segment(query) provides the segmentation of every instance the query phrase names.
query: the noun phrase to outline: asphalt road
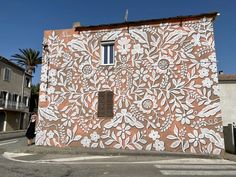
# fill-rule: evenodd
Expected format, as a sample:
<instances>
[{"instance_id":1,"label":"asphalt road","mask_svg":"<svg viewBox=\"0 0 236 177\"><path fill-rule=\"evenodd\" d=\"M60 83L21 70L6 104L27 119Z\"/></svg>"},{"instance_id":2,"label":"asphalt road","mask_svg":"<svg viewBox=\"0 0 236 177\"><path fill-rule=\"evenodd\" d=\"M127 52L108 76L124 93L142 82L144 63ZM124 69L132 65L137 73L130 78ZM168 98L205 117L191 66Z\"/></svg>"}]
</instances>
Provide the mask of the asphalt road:
<instances>
[{"instance_id":1,"label":"asphalt road","mask_svg":"<svg viewBox=\"0 0 236 177\"><path fill-rule=\"evenodd\" d=\"M11 153L14 151L25 146L26 142L25 138L19 138L6 141L0 141L0 152L2 153L0 157L0 177L159 177L198 176L204 177L215 176L221 177L232 176L236 176L236 162L219 159L201 159L177 157L139 156L98 156L63 154L29 154Z\"/></svg>"}]
</instances>

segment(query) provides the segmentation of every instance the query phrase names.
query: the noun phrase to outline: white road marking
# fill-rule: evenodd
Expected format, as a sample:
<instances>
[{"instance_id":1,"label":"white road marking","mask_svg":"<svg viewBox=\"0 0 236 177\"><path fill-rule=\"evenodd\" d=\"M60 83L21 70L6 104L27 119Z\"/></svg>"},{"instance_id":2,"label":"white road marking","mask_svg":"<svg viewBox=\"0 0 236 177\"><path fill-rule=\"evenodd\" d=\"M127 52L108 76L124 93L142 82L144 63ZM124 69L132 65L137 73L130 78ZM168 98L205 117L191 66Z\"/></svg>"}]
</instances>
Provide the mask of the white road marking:
<instances>
[{"instance_id":1,"label":"white road marking","mask_svg":"<svg viewBox=\"0 0 236 177\"><path fill-rule=\"evenodd\" d=\"M234 176L236 175L236 171L228 171L230 170L222 171L218 171L220 170L214 171L202 171L198 170L194 171L190 170L160 170L160 172L164 175L168 175L175 176L179 175L180 176L186 176L184 175L189 176L218 176L227 175L232 176L230 175Z\"/></svg>"},{"instance_id":2,"label":"white road marking","mask_svg":"<svg viewBox=\"0 0 236 177\"><path fill-rule=\"evenodd\" d=\"M79 161L89 160L96 159L103 159L123 157L125 156L87 156L85 157L80 157L64 158L55 159L43 160L39 160L36 162L64 162Z\"/></svg>"},{"instance_id":3,"label":"white road marking","mask_svg":"<svg viewBox=\"0 0 236 177\"><path fill-rule=\"evenodd\" d=\"M179 159L177 159L163 160L158 162L161 162L157 164L178 164L183 165L188 164L186 165L193 164L201 164L199 165L204 164L236 164L236 162L223 159L208 159L192 158L183 158Z\"/></svg>"},{"instance_id":4,"label":"white road marking","mask_svg":"<svg viewBox=\"0 0 236 177\"><path fill-rule=\"evenodd\" d=\"M231 176L231 175L235 176L236 174L236 162L234 162L222 159L196 159L192 158L194 159L177 159L166 161L165 160L158 164L154 165L163 175L184 176L184 175L189 176L196 176L194 175L203 176L214 176L214 175L218 176L227 175Z\"/></svg>"},{"instance_id":5,"label":"white road marking","mask_svg":"<svg viewBox=\"0 0 236 177\"><path fill-rule=\"evenodd\" d=\"M11 140L1 141L0 142L0 146L1 146L9 144L17 143L19 141L16 139Z\"/></svg>"},{"instance_id":6,"label":"white road marking","mask_svg":"<svg viewBox=\"0 0 236 177\"><path fill-rule=\"evenodd\" d=\"M5 155L12 158L20 157L25 156L34 155L30 153L14 153L8 152L4 152L4 156Z\"/></svg>"},{"instance_id":7,"label":"white road marking","mask_svg":"<svg viewBox=\"0 0 236 177\"><path fill-rule=\"evenodd\" d=\"M153 165L157 168L162 169L174 170L172 169L179 170L183 169L185 170L189 169L196 170L208 170L217 169L222 170L220 169L224 170L227 169L232 170L236 170L236 166L234 165L224 165L222 164L220 165L221 164L213 165L214 164L210 165L208 164L198 165L195 164L189 165L188 164L182 165L164 164L166 165L161 164L163 165Z\"/></svg>"}]
</instances>

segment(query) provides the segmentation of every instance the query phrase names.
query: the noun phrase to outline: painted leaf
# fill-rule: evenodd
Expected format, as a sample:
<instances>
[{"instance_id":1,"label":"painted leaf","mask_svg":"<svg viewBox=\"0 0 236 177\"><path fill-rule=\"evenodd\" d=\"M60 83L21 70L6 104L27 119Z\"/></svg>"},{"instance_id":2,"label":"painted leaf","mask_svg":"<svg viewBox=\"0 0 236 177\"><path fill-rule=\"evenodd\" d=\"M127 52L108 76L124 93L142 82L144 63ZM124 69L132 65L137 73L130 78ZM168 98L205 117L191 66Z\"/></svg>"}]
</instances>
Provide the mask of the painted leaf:
<instances>
[{"instance_id":1,"label":"painted leaf","mask_svg":"<svg viewBox=\"0 0 236 177\"><path fill-rule=\"evenodd\" d=\"M218 112L220 111L220 105L217 101L217 103L210 104L203 108L198 114L199 117L208 117L214 115Z\"/></svg>"}]
</instances>

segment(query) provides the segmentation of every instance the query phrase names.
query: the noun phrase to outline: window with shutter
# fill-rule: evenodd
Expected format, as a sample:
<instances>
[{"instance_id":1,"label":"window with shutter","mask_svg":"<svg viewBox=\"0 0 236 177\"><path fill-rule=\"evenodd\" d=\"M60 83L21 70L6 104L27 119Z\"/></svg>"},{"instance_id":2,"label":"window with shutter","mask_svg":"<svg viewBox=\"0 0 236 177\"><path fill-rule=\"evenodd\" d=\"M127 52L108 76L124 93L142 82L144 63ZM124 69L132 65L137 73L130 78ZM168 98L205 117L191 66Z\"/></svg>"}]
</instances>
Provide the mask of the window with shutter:
<instances>
[{"instance_id":1,"label":"window with shutter","mask_svg":"<svg viewBox=\"0 0 236 177\"><path fill-rule=\"evenodd\" d=\"M9 68L5 68L4 73L4 80L6 81L10 81L11 77L11 70Z\"/></svg>"},{"instance_id":2,"label":"window with shutter","mask_svg":"<svg viewBox=\"0 0 236 177\"><path fill-rule=\"evenodd\" d=\"M113 92L111 91L103 91L98 93L98 117L109 117L109 118L113 117Z\"/></svg>"}]
</instances>

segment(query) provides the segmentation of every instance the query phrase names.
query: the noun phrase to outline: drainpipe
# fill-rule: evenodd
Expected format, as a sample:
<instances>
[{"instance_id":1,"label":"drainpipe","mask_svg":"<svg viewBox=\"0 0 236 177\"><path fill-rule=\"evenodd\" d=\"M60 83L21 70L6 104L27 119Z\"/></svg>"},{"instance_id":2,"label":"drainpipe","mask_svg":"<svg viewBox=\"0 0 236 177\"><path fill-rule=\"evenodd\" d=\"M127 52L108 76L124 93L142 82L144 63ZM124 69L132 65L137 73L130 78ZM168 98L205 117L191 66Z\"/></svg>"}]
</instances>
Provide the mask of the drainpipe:
<instances>
[{"instance_id":1,"label":"drainpipe","mask_svg":"<svg viewBox=\"0 0 236 177\"><path fill-rule=\"evenodd\" d=\"M24 71L22 83L22 87L21 100L20 99L21 103L22 105L24 95L24 91L25 79L25 73L27 72Z\"/></svg>"}]
</instances>

